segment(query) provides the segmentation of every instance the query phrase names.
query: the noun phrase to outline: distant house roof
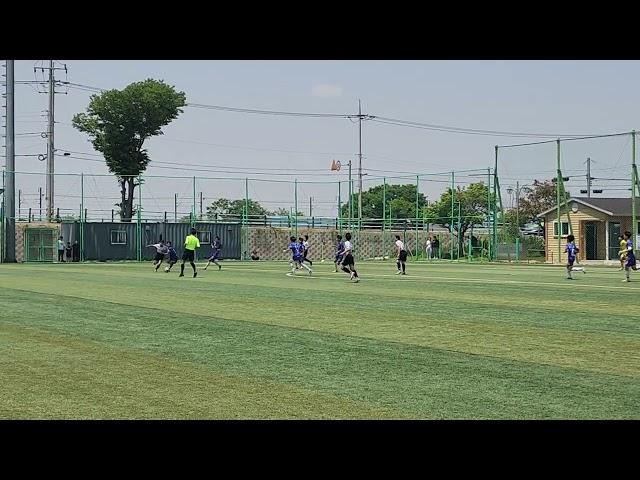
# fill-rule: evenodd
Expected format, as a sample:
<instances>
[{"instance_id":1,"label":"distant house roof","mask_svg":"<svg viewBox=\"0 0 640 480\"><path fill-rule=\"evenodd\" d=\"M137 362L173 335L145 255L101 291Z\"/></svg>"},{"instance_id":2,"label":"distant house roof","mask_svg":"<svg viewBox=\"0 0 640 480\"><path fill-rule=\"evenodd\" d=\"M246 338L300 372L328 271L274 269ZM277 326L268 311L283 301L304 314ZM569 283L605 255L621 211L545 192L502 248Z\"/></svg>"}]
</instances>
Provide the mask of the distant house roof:
<instances>
[{"instance_id":1,"label":"distant house roof","mask_svg":"<svg viewBox=\"0 0 640 480\"><path fill-rule=\"evenodd\" d=\"M587 206L611 216L631 216L631 198L603 198L571 197L566 203L576 202ZM540 218L556 210L556 206L536 215Z\"/></svg>"}]
</instances>

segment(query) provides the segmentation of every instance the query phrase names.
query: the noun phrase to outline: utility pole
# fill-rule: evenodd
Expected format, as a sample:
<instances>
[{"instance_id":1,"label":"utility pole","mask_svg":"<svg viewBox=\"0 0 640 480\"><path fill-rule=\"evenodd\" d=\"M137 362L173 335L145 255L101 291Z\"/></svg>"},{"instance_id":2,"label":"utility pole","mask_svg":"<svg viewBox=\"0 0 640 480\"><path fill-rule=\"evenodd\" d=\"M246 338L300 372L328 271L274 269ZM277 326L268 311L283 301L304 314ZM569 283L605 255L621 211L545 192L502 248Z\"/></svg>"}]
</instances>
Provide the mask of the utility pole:
<instances>
[{"instance_id":1,"label":"utility pole","mask_svg":"<svg viewBox=\"0 0 640 480\"><path fill-rule=\"evenodd\" d=\"M21 210L22 206L21 189L19 189L18 192L18 221L20 218Z\"/></svg>"},{"instance_id":2,"label":"utility pole","mask_svg":"<svg viewBox=\"0 0 640 480\"><path fill-rule=\"evenodd\" d=\"M313 197L310 197L309 208L309 217L312 217L312 205Z\"/></svg>"},{"instance_id":3,"label":"utility pole","mask_svg":"<svg viewBox=\"0 0 640 480\"><path fill-rule=\"evenodd\" d=\"M202 219L203 211L203 192L199 192L200 194L199 202L200 206L200 219Z\"/></svg>"},{"instance_id":4,"label":"utility pole","mask_svg":"<svg viewBox=\"0 0 640 480\"><path fill-rule=\"evenodd\" d=\"M39 221L42 221L42 187L39 187Z\"/></svg>"},{"instance_id":5,"label":"utility pole","mask_svg":"<svg viewBox=\"0 0 640 480\"><path fill-rule=\"evenodd\" d=\"M586 177L587 181L587 197L590 198L591 194L591 182L592 178L590 175L590 168L591 162L590 158L587 158L586 165L587 163L587 173Z\"/></svg>"},{"instance_id":6,"label":"utility pole","mask_svg":"<svg viewBox=\"0 0 640 480\"><path fill-rule=\"evenodd\" d=\"M178 195L176 192L174 195L174 223L177 223L177 199Z\"/></svg>"},{"instance_id":7,"label":"utility pole","mask_svg":"<svg viewBox=\"0 0 640 480\"><path fill-rule=\"evenodd\" d=\"M359 185L358 211L358 216L359 220L358 225L360 230L361 226L362 218L362 125L361 102L359 98L358 102L359 106L358 116L359 122L359 165L358 169Z\"/></svg>"},{"instance_id":8,"label":"utility pole","mask_svg":"<svg viewBox=\"0 0 640 480\"><path fill-rule=\"evenodd\" d=\"M62 70L67 71L67 66L65 65L61 68L54 67L54 60L49 60L49 67L34 67L34 72L40 69L43 73L47 69L49 74L48 83L48 98L49 102L48 115L48 127L46 135L47 141L47 146L46 185L45 192L46 204L46 213L47 221L51 222L54 215L55 195L54 191L55 155L54 139L55 111L55 70Z\"/></svg>"},{"instance_id":9,"label":"utility pole","mask_svg":"<svg viewBox=\"0 0 640 480\"><path fill-rule=\"evenodd\" d=\"M7 174L4 194L5 212L5 226L4 230L5 238L5 262L15 262L15 183L15 132L14 128L15 124L14 93L15 82L14 73L14 60L7 60L6 64L6 166Z\"/></svg>"},{"instance_id":10,"label":"utility pole","mask_svg":"<svg viewBox=\"0 0 640 480\"><path fill-rule=\"evenodd\" d=\"M47 221L51 222L54 206L54 121L54 108L55 86L55 77L54 73L53 60L50 60L49 65L49 100L48 121L47 144L47 187L46 191L47 199Z\"/></svg>"}]
</instances>

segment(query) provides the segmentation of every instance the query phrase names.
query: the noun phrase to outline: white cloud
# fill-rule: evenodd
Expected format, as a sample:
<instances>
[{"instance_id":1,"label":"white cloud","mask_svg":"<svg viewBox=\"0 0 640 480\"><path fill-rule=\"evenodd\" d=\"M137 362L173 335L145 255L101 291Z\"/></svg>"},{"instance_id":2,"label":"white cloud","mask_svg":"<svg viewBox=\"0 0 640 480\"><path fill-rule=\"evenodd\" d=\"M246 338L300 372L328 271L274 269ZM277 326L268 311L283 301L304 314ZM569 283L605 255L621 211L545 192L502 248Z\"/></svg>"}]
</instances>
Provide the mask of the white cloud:
<instances>
[{"instance_id":1,"label":"white cloud","mask_svg":"<svg viewBox=\"0 0 640 480\"><path fill-rule=\"evenodd\" d=\"M312 96L321 97L337 97L342 95L342 87L338 85L326 84L320 84L313 86L313 87L311 92Z\"/></svg>"}]
</instances>

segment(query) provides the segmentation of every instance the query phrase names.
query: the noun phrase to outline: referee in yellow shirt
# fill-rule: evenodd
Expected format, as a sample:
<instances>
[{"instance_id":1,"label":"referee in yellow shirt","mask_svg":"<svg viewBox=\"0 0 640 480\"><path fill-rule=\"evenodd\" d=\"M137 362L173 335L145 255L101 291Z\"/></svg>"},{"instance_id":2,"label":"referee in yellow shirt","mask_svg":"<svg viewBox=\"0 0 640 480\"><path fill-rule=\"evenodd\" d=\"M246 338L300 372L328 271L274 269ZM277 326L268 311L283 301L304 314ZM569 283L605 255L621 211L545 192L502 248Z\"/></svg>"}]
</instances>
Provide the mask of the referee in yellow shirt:
<instances>
[{"instance_id":1,"label":"referee in yellow shirt","mask_svg":"<svg viewBox=\"0 0 640 480\"><path fill-rule=\"evenodd\" d=\"M184 244L184 252L182 257L181 270L179 277L183 277L184 273L185 261L189 261L192 267L193 271L193 277L195 278L197 275L196 266L194 262L195 258L195 249L200 247L200 243L198 238L195 235L197 232L195 228L191 228L191 233L186 238Z\"/></svg>"}]
</instances>

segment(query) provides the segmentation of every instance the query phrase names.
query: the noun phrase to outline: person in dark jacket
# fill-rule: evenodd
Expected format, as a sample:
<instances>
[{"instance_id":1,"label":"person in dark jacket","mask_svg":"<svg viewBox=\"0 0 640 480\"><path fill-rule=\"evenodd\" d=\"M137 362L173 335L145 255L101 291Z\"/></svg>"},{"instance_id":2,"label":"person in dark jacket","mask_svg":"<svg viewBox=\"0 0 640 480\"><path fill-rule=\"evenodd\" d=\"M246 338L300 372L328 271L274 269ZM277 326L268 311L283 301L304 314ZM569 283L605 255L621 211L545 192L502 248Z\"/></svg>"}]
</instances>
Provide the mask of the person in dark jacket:
<instances>
[{"instance_id":1,"label":"person in dark jacket","mask_svg":"<svg viewBox=\"0 0 640 480\"><path fill-rule=\"evenodd\" d=\"M80 260L80 246L77 240L76 240L72 246L72 252L73 262L79 262Z\"/></svg>"}]
</instances>

